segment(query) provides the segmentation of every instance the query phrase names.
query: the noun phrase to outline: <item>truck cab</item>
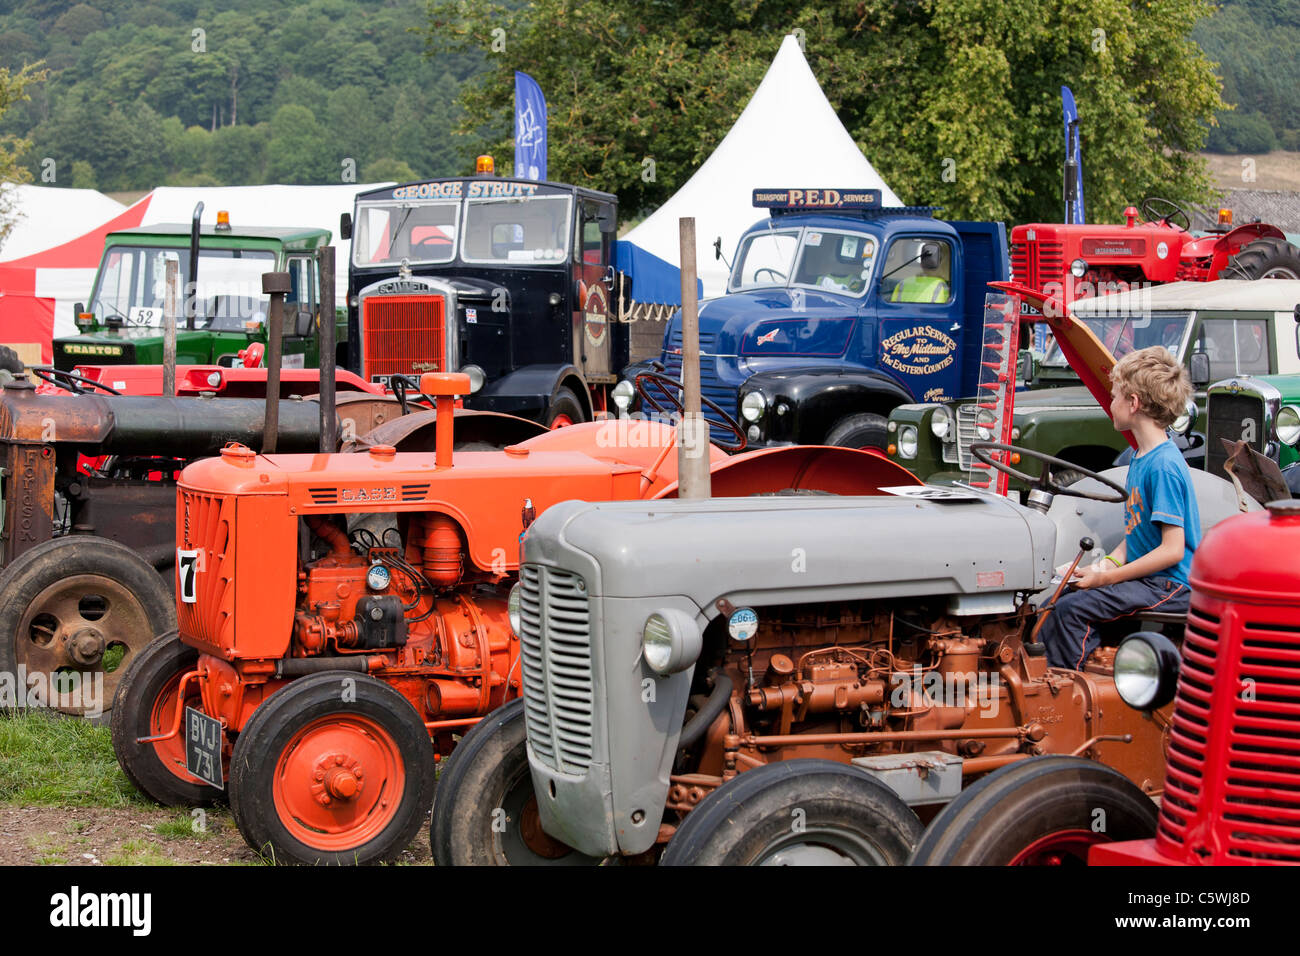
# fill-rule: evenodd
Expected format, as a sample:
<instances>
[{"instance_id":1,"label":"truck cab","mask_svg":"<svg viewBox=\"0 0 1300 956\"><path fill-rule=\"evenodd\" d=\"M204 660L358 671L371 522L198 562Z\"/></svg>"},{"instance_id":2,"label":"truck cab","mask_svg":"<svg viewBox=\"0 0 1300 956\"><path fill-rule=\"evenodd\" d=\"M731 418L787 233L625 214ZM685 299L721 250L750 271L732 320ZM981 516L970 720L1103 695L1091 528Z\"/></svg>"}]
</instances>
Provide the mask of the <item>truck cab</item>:
<instances>
[{"instance_id":1,"label":"truck cab","mask_svg":"<svg viewBox=\"0 0 1300 956\"><path fill-rule=\"evenodd\" d=\"M725 295L703 303L699 312L702 393L743 422L750 445L821 444L885 448L887 413L901 403L944 400L973 391L977 382L985 284L1008 274L1006 234L1002 223L947 222L933 218L931 207L881 208L879 190L823 189L755 189L754 205L770 213L741 236ZM681 314L669 321L660 360L671 376L681 367ZM629 379L642 369L636 365L624 373Z\"/></svg>"},{"instance_id":2,"label":"truck cab","mask_svg":"<svg viewBox=\"0 0 1300 956\"><path fill-rule=\"evenodd\" d=\"M628 360L628 328L614 320L616 196L570 185L481 176L410 183L360 194L343 233L353 239L348 292L349 366L371 382L404 375L413 381L426 371L468 372L475 391L464 399L466 407L521 415L550 425L587 421L606 408L606 392Z\"/></svg>"},{"instance_id":3,"label":"truck cab","mask_svg":"<svg viewBox=\"0 0 1300 956\"><path fill-rule=\"evenodd\" d=\"M163 319L167 301L166 271L169 263L176 264L177 360L180 364L240 366L239 353L254 343L266 344L269 300L261 291L262 273L285 270L292 278L292 290L287 297L283 341L283 365L287 368L319 367L316 325L320 317L320 280L316 251L332 241L329 230L302 228L235 227L222 213L215 224L198 229L197 276L191 276L190 253L193 227L189 224L156 224L109 233L86 308L77 315L78 334L53 341L53 359L56 369L69 372L77 365L155 365L163 362ZM192 288L193 318L189 318L186 298ZM342 342L347 329L340 325L338 341Z\"/></svg>"},{"instance_id":4,"label":"truck cab","mask_svg":"<svg viewBox=\"0 0 1300 956\"><path fill-rule=\"evenodd\" d=\"M1300 281L1276 279L1181 282L1076 301L1070 308L1117 360L1131 350L1163 344L1188 366L1199 414L1194 423L1175 423L1175 432L1193 432L1186 453L1190 463L1201 467L1207 459L1220 476L1223 457L1219 433L1237 440L1251 428L1225 396L1218 399L1217 419L1230 414L1238 417L1236 432L1227 434L1225 420L1211 428L1213 441L1205 443L1207 392L1211 383L1231 379L1264 387L1262 376L1300 372L1294 309L1300 300ZM1098 471L1110 465L1129 448L1125 436L1115 431L1108 417L1053 343L1040 363L1034 360L1016 394L1010 442ZM942 485L965 480L970 472L970 442L990 437L974 397L958 402L905 404L890 417L891 441L889 456L924 480ZM1263 453L1274 423L1257 417L1253 443ZM1013 481L1012 490L1024 490Z\"/></svg>"}]
</instances>

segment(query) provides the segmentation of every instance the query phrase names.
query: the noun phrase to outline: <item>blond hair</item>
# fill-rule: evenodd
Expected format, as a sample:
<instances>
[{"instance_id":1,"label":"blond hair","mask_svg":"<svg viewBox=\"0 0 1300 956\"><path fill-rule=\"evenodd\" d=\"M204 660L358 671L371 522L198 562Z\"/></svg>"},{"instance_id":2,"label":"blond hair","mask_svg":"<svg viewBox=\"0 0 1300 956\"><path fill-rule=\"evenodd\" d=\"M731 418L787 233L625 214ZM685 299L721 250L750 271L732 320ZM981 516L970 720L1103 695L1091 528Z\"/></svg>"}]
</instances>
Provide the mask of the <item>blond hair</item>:
<instances>
[{"instance_id":1,"label":"blond hair","mask_svg":"<svg viewBox=\"0 0 1300 956\"><path fill-rule=\"evenodd\" d=\"M1128 353L1115 364L1110 375L1112 384L1119 383L1125 395L1136 394L1139 400L1140 411L1161 427L1167 428L1186 411L1186 406L1193 393L1188 373L1169 350L1162 346L1152 346Z\"/></svg>"}]
</instances>

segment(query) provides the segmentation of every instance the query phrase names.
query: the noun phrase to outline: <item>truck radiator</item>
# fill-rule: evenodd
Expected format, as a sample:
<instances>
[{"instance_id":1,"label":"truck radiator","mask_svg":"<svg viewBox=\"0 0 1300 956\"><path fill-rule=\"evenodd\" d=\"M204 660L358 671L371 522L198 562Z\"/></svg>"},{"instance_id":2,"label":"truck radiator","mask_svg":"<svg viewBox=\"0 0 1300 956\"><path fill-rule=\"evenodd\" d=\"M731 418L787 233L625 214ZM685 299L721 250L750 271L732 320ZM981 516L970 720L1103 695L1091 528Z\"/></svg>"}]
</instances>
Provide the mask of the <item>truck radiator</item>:
<instances>
[{"instance_id":1,"label":"truck radiator","mask_svg":"<svg viewBox=\"0 0 1300 956\"><path fill-rule=\"evenodd\" d=\"M1250 435L1247 422L1253 423L1254 441L1250 442L1252 448L1262 453L1268 436L1268 430L1263 401L1259 396L1246 394L1213 394L1207 401L1207 471L1227 481L1225 466L1227 454L1220 439L1225 438L1234 443Z\"/></svg>"},{"instance_id":2,"label":"truck radiator","mask_svg":"<svg viewBox=\"0 0 1300 956\"><path fill-rule=\"evenodd\" d=\"M738 388L729 386L718 377L715 349L715 334L701 331L699 336L701 356L700 371L701 394L739 420L738 397ZM679 325L671 331L667 348L662 358L665 369L665 374L680 381L682 377L682 333ZM720 418L706 404L701 409L705 418L710 421L710 440L720 440L729 436L734 441L734 434L720 424Z\"/></svg>"},{"instance_id":3,"label":"truck radiator","mask_svg":"<svg viewBox=\"0 0 1300 956\"><path fill-rule=\"evenodd\" d=\"M364 377L369 381L377 376L417 374L428 371L444 371L445 329L445 300L439 296L422 295L408 296L370 296L364 299L362 320L364 344Z\"/></svg>"},{"instance_id":4,"label":"truck radiator","mask_svg":"<svg viewBox=\"0 0 1300 956\"><path fill-rule=\"evenodd\" d=\"M521 638L523 684L527 738L535 756L553 769L565 773L583 773L591 763L593 752L593 685L589 605L584 583L578 575L548 567L526 564L521 570Z\"/></svg>"},{"instance_id":5,"label":"truck radiator","mask_svg":"<svg viewBox=\"0 0 1300 956\"><path fill-rule=\"evenodd\" d=\"M1300 738L1294 733L1300 714L1300 686L1294 677L1300 662L1300 635L1294 627L1267 622L1267 609L1247 604L1229 604L1193 593L1168 751L1168 768L1156 839L1163 854L1190 862L1245 864L1262 861L1300 863Z\"/></svg>"}]
</instances>

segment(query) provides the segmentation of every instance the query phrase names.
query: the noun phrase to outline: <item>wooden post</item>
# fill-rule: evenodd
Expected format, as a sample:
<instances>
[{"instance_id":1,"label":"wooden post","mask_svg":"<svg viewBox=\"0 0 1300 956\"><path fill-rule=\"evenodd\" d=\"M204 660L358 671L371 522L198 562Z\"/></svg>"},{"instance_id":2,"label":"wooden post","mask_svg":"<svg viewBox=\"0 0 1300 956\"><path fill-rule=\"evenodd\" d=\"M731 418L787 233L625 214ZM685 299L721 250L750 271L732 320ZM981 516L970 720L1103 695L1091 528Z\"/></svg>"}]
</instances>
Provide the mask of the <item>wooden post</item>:
<instances>
[{"instance_id":1,"label":"wooden post","mask_svg":"<svg viewBox=\"0 0 1300 956\"><path fill-rule=\"evenodd\" d=\"M693 216L679 219L682 305L682 333L683 419L678 428L678 442L679 498L711 498L709 426L701 414L700 368L695 221Z\"/></svg>"},{"instance_id":2,"label":"wooden post","mask_svg":"<svg viewBox=\"0 0 1300 956\"><path fill-rule=\"evenodd\" d=\"M176 395L177 337L178 269L178 261L167 259L165 267L165 303L163 320L164 330L163 355L163 396L172 397Z\"/></svg>"}]
</instances>

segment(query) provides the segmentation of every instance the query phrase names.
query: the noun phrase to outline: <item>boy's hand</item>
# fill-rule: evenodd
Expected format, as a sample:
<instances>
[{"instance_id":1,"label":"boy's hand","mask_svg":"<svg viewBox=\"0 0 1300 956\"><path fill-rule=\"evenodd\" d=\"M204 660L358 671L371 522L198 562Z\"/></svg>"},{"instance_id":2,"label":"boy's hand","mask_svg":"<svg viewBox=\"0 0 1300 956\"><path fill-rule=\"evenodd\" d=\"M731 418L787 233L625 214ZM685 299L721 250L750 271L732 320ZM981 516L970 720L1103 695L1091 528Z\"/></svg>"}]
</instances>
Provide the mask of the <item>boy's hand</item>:
<instances>
[{"instance_id":1,"label":"boy's hand","mask_svg":"<svg viewBox=\"0 0 1300 956\"><path fill-rule=\"evenodd\" d=\"M1071 582L1075 588L1084 590L1106 586L1112 583L1110 567L1102 562L1085 568L1077 569L1075 578Z\"/></svg>"}]
</instances>

